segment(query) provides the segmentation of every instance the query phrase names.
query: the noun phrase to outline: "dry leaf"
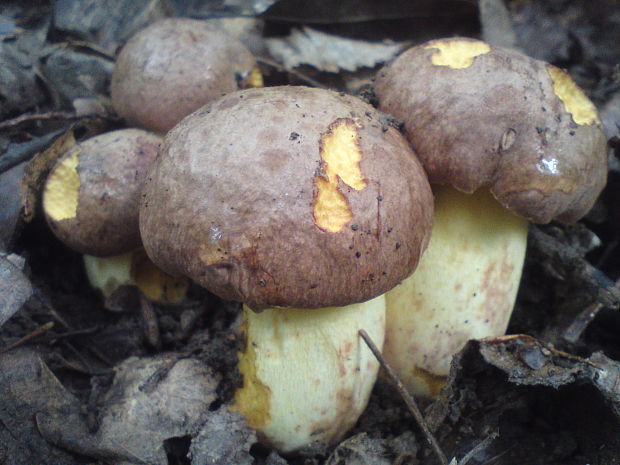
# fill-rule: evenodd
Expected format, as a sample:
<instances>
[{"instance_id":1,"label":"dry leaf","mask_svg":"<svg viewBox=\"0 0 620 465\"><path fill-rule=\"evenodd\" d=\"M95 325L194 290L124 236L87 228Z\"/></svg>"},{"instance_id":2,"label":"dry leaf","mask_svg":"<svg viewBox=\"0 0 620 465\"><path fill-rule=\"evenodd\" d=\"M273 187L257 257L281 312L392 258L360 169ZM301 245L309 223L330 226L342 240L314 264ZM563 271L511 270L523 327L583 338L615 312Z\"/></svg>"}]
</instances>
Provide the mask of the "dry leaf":
<instances>
[{"instance_id":1,"label":"dry leaf","mask_svg":"<svg viewBox=\"0 0 620 465\"><path fill-rule=\"evenodd\" d=\"M519 465L539 463L612 463L620 454L620 396L617 387L620 382L620 364L599 353L586 359L557 350L525 334L470 341L454 360L448 382L441 395L426 413L431 427L437 429L444 449L449 456L460 460L478 444L485 444L474 456L476 463L488 462L497 465ZM488 441L489 435L497 437Z\"/></svg>"},{"instance_id":2,"label":"dry leaf","mask_svg":"<svg viewBox=\"0 0 620 465\"><path fill-rule=\"evenodd\" d=\"M61 415L56 412L43 411L37 415L37 422L42 435L54 444L80 454L105 460L113 459L117 463L143 465L168 465L168 461L164 446L167 441L196 434L209 415L209 406L216 398L215 392L219 379L208 366L196 359L187 358L174 354L166 354L155 357L145 358L132 357L118 366L111 388L96 402L99 406L95 431L90 432L83 417L76 413Z\"/></svg>"},{"instance_id":3,"label":"dry leaf","mask_svg":"<svg viewBox=\"0 0 620 465\"><path fill-rule=\"evenodd\" d=\"M250 448L256 441L256 436L254 431L248 428L246 421L240 413L231 411L224 406L210 414L197 435L193 438L190 449L190 456L192 465L218 464L253 465L254 459L250 454Z\"/></svg>"},{"instance_id":4,"label":"dry leaf","mask_svg":"<svg viewBox=\"0 0 620 465\"><path fill-rule=\"evenodd\" d=\"M166 0L133 0L129 2L124 0L110 0L103 2L99 0L58 0L53 3L54 12L53 16L55 28L87 41L95 43L110 53L114 53L120 43L126 41L131 35L155 21L173 13Z\"/></svg>"},{"instance_id":5,"label":"dry leaf","mask_svg":"<svg viewBox=\"0 0 620 465\"><path fill-rule=\"evenodd\" d=\"M113 69L115 63L109 58L103 57L85 47L77 50L64 44L59 44L48 47L47 54L40 68L48 84L54 88L60 98L63 107L67 107L74 99L83 98L97 98L103 101L104 97L107 93Z\"/></svg>"},{"instance_id":6,"label":"dry leaf","mask_svg":"<svg viewBox=\"0 0 620 465\"><path fill-rule=\"evenodd\" d=\"M292 34L283 39L267 39L266 44L272 56L288 68L294 68L303 64L313 66L320 70L335 73L344 70L353 72L359 68L366 67L372 68L393 58L404 48L405 44L371 42L349 39L329 34L306 27L300 29L293 29Z\"/></svg>"},{"instance_id":7,"label":"dry leaf","mask_svg":"<svg viewBox=\"0 0 620 465\"><path fill-rule=\"evenodd\" d=\"M18 267L4 256L0 253L0 327L14 314L21 309L22 305L29 299L32 294L32 286L30 281Z\"/></svg>"},{"instance_id":8,"label":"dry leaf","mask_svg":"<svg viewBox=\"0 0 620 465\"><path fill-rule=\"evenodd\" d=\"M17 111L21 112L42 104L45 100L45 95L37 83L36 62L37 54L31 50L24 50L22 43L12 40L1 40L0 45L0 98L0 120ZM18 38L25 35L32 35L29 33L17 34ZM40 42L34 46L42 47Z\"/></svg>"},{"instance_id":9,"label":"dry leaf","mask_svg":"<svg viewBox=\"0 0 620 465\"><path fill-rule=\"evenodd\" d=\"M11 248L20 228L21 218L21 205L20 188L23 175L26 164L22 163L0 174L0 249L7 250Z\"/></svg>"},{"instance_id":10,"label":"dry leaf","mask_svg":"<svg viewBox=\"0 0 620 465\"><path fill-rule=\"evenodd\" d=\"M77 408L77 400L67 392L34 350L27 348L20 348L0 355L0 445L2 463L13 465L72 465L76 463L73 457L52 445L42 438L38 431L34 420L36 413L42 411L53 412L57 415L63 415L73 408Z\"/></svg>"},{"instance_id":11,"label":"dry leaf","mask_svg":"<svg viewBox=\"0 0 620 465\"><path fill-rule=\"evenodd\" d=\"M365 433L360 433L340 443L327 460L326 465L390 465L392 461L387 458L387 451L383 440L378 438L371 438Z\"/></svg>"}]
</instances>

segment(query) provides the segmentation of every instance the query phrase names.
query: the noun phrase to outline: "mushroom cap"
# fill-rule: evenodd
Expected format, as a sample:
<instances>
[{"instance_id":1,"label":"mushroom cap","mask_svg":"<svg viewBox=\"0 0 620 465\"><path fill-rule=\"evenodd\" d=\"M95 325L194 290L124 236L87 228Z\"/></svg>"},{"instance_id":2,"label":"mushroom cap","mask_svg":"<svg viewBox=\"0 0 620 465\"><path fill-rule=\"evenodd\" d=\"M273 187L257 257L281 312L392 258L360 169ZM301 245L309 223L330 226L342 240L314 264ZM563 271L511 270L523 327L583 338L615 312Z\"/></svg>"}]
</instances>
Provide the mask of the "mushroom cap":
<instances>
[{"instance_id":1,"label":"mushroom cap","mask_svg":"<svg viewBox=\"0 0 620 465\"><path fill-rule=\"evenodd\" d=\"M171 18L158 21L134 35L122 49L117 59L111 82L112 103L117 112L130 125L144 128L164 134L184 117L200 107L224 94L252 85L262 85L262 78L252 53L239 41L214 25L204 21L182 18Z\"/></svg>"},{"instance_id":2,"label":"mushroom cap","mask_svg":"<svg viewBox=\"0 0 620 465\"><path fill-rule=\"evenodd\" d=\"M471 193L482 187L488 188L499 202L514 213L536 222L546 223L554 219L570 222L578 220L589 210L605 185L607 174L606 140L595 107L565 72L555 67L512 50L495 47L474 39L452 38L431 41L409 49L379 73L376 80L376 91L380 109L403 121L406 135L424 165L431 183L448 184L464 192Z\"/></svg>"},{"instance_id":3,"label":"mushroom cap","mask_svg":"<svg viewBox=\"0 0 620 465\"><path fill-rule=\"evenodd\" d=\"M144 189L140 215L141 236L149 257L160 267L172 274L184 274L224 299L242 301L255 311L273 306L312 308L344 305L365 301L390 289L413 271L427 243L432 221L432 195L424 171L402 134L388 124L386 116L358 99L330 91L300 87L273 87L233 92L187 117L166 136L161 155L153 165Z\"/></svg>"},{"instance_id":4,"label":"mushroom cap","mask_svg":"<svg viewBox=\"0 0 620 465\"><path fill-rule=\"evenodd\" d=\"M138 213L141 187L149 167L156 157L162 140L159 136L139 129L123 129L98 135L73 146L58 160L47 178L43 193L43 208L48 224L57 237L71 248L81 253L97 256L113 256L133 250L141 245L138 223Z\"/></svg>"}]
</instances>

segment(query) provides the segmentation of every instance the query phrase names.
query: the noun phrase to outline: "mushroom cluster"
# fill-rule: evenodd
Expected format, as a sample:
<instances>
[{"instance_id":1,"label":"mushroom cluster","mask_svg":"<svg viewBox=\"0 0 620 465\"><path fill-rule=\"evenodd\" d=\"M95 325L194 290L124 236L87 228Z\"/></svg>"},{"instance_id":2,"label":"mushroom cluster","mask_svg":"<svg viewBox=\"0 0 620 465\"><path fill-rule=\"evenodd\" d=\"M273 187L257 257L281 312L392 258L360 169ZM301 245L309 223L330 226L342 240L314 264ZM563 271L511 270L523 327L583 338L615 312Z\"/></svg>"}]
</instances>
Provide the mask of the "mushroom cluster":
<instances>
[{"instance_id":1,"label":"mushroom cluster","mask_svg":"<svg viewBox=\"0 0 620 465\"><path fill-rule=\"evenodd\" d=\"M43 203L48 223L61 240L83 253L90 280L108 296L121 284L137 284L149 298L168 303L182 299L189 278L221 298L243 303L244 347L237 366L243 377L232 407L242 413L264 442L288 454L316 441L331 444L342 438L365 409L379 366L357 333L364 328L384 354L412 392L426 396L436 395L447 374L452 356L469 339L503 334L514 305L526 248L527 222L576 221L590 209L606 180L606 143L594 105L562 70L512 51L494 47L477 40L457 38L433 41L410 49L379 73L376 83L379 111L352 96L306 87L264 87L254 59L242 45L205 22L167 18L134 36L120 53L112 81L113 106L128 123L166 134L164 138L135 129L106 133L76 146L61 158L46 182ZM404 122L404 136L393 123L393 117Z\"/></svg>"},{"instance_id":2,"label":"mushroom cluster","mask_svg":"<svg viewBox=\"0 0 620 465\"><path fill-rule=\"evenodd\" d=\"M84 254L85 267L90 283L108 299L125 285L135 285L152 301L168 304L181 302L189 285L187 280L174 278L155 267L142 250L138 224L138 200L147 168L155 158L161 139L155 134L136 129L126 129L101 135L77 145L59 160L47 180L44 195L44 210L48 223L56 235L70 247ZM228 92L242 88L262 85L262 77L253 55L243 44L208 22L183 18L169 18L156 22L134 35L119 53L111 82L112 103L117 112L128 124L159 133L165 133L189 113Z\"/></svg>"},{"instance_id":3,"label":"mushroom cluster","mask_svg":"<svg viewBox=\"0 0 620 465\"><path fill-rule=\"evenodd\" d=\"M404 132L418 155L432 184L435 201L434 227L429 247L414 274L386 296L388 311L385 355L413 393L428 396L436 395L447 374L452 356L470 339L504 334L514 304L526 248L527 221L546 223L552 220L575 222L587 213L605 185L607 172L606 140L595 107L565 72L549 64L533 59L515 51L491 46L475 39L451 38L432 41L409 49L379 73L376 80L376 92L380 109L404 122Z\"/></svg>"},{"instance_id":4,"label":"mushroom cluster","mask_svg":"<svg viewBox=\"0 0 620 465\"><path fill-rule=\"evenodd\" d=\"M432 218L432 199L430 187L421 166L402 134L377 110L355 98L330 91L300 87L272 87L231 93L187 117L166 136L160 157L155 161L145 184L140 212L140 230L147 253L158 266L172 274L186 276L222 298L244 303L246 345L239 364L245 381L236 396L235 408L241 411L266 442L287 453L316 441L332 443L341 438L355 422L366 404L379 366L356 333L363 328L381 345L385 329L385 293L412 272L428 241Z\"/></svg>"}]
</instances>

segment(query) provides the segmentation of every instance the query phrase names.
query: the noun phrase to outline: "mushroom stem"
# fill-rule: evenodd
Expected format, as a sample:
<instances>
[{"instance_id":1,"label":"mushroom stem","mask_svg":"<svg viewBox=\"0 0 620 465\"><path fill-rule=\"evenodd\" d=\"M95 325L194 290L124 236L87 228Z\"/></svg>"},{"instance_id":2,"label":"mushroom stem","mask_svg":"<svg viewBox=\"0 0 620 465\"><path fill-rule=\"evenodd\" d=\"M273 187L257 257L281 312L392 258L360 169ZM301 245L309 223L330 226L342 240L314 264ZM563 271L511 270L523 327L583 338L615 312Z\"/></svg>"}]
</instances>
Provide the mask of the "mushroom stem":
<instances>
[{"instance_id":1,"label":"mushroom stem","mask_svg":"<svg viewBox=\"0 0 620 465\"><path fill-rule=\"evenodd\" d=\"M84 265L87 277L91 287L100 291L104 297L110 297L119 287L133 284L131 276L131 264L133 252L130 252L110 257L97 257L90 255L83 254Z\"/></svg>"},{"instance_id":2,"label":"mushroom stem","mask_svg":"<svg viewBox=\"0 0 620 465\"><path fill-rule=\"evenodd\" d=\"M387 317L384 356L413 395L435 397L443 385L448 374L452 357L468 340L504 334L514 305L521 275L527 240L527 220L514 215L499 204L487 190L465 195L450 187L435 185L433 189L435 196L435 213L433 230L429 245L414 274L386 294Z\"/></svg>"},{"instance_id":3,"label":"mushroom stem","mask_svg":"<svg viewBox=\"0 0 620 465\"><path fill-rule=\"evenodd\" d=\"M189 285L187 278L171 276L159 269L148 257L143 249L138 249L132 252L108 257L97 257L89 255L83 255L85 267L88 279L92 287L99 290L106 298L110 297L122 286L135 286L151 301L162 304L178 304L184 299Z\"/></svg>"},{"instance_id":4,"label":"mushroom stem","mask_svg":"<svg viewBox=\"0 0 620 465\"><path fill-rule=\"evenodd\" d=\"M239 356L239 369L244 378L243 387L237 390L234 407L244 415L252 428L256 429L265 441L285 453L296 451L314 441L330 444L339 440L355 423L366 406L380 366L371 352L358 335L359 329L365 329L380 348L383 344L385 327L385 298L380 296L369 301L348 306L316 309L271 308L257 314L244 305L245 350Z\"/></svg>"}]
</instances>

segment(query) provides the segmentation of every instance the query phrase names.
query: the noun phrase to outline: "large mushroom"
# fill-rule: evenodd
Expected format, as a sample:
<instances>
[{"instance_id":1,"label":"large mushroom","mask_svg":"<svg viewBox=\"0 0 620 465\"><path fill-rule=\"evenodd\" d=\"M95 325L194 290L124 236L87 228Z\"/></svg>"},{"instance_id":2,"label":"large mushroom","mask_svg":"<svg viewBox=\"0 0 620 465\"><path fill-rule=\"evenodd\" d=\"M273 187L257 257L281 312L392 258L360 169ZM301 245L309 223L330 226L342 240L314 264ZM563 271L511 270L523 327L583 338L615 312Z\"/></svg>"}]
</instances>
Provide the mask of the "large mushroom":
<instances>
[{"instance_id":1,"label":"large mushroom","mask_svg":"<svg viewBox=\"0 0 620 465\"><path fill-rule=\"evenodd\" d=\"M606 182L607 165L606 142L595 107L565 72L553 66L511 50L494 47L474 39L452 38L431 41L408 50L378 74L376 88L380 109L403 121L406 135L424 165L435 194L435 214L433 235L429 247L415 274L387 295L388 316L385 355L412 391L420 395L434 396L448 373L451 358L468 339L500 335L505 332L518 288L526 246L527 220L545 224L554 219L567 222L577 221L589 210Z\"/></svg>"},{"instance_id":2,"label":"large mushroom","mask_svg":"<svg viewBox=\"0 0 620 465\"><path fill-rule=\"evenodd\" d=\"M431 226L432 204L431 191L419 162L398 130L390 126L384 115L355 98L324 90L299 87L277 87L234 92L188 116L167 135L161 154L149 174L140 213L140 228L145 247L152 260L169 273L187 276L222 298L244 302L245 348L238 365L245 381L237 393L234 407L242 412L267 443L289 453L316 441L332 443L342 437L355 422L367 402L379 366L356 334L363 327L380 346L384 335L384 299L380 296L412 272L427 242Z\"/></svg>"}]
</instances>

